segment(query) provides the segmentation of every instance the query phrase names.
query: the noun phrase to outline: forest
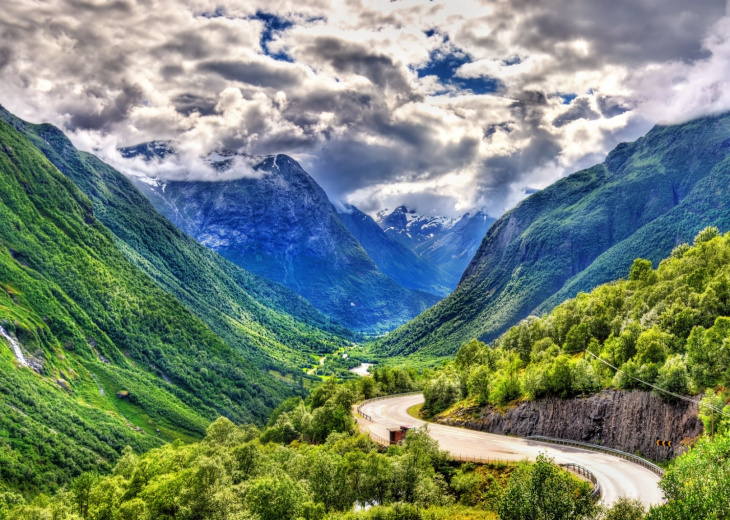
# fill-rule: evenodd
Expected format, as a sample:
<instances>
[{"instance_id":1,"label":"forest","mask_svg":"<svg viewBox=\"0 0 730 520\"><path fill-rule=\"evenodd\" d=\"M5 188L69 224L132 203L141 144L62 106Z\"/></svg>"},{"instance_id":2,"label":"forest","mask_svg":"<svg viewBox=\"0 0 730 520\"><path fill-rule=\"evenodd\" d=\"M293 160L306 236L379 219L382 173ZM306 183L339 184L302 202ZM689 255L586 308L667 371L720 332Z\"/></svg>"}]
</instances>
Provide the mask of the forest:
<instances>
[{"instance_id":1,"label":"forest","mask_svg":"<svg viewBox=\"0 0 730 520\"><path fill-rule=\"evenodd\" d=\"M691 245L681 244L655 270L648 260L636 259L625 279L610 283L566 301L541 317L529 317L507 331L489 346L475 340L464 343L453 361L445 364L422 383L426 400L424 411L431 416L443 412L460 399L467 398L482 406L504 407L520 400L532 400L550 396L564 398L592 394L604 388L653 390L670 401L691 393L702 399L700 415L709 433L726 432L730 426L730 395L726 390L730 382L730 318L730 234L721 235L715 227L701 230ZM713 426L711 419L713 407L718 414Z\"/></svg>"}]
</instances>

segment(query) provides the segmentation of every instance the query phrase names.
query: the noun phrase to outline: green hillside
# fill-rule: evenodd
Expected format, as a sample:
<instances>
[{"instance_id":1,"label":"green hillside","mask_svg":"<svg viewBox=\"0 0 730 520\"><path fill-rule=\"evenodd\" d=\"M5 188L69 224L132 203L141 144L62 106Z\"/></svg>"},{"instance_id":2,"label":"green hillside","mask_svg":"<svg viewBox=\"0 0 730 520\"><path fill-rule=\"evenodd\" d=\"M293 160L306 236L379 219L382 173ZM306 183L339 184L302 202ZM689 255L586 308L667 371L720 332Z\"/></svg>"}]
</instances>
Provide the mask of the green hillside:
<instances>
[{"instance_id":1,"label":"green hillside","mask_svg":"<svg viewBox=\"0 0 730 520\"><path fill-rule=\"evenodd\" d=\"M730 234L720 236L715 228L706 228L696 236L693 247L682 243L654 271L649 260L636 259L626 279L604 285L561 304L542 318L530 318L511 328L489 347L476 341L468 342L459 350L455 362L431 382L425 391L427 409L437 413L449 406L465 387L480 404L506 405L518 399L535 399L543 397L569 397L593 393L605 387L648 390L652 385L677 395L706 392L705 402L725 411L728 416L717 415L713 425L720 431L730 431L730 395L724 390L730 383ZM710 410L704 407L699 411L708 431L712 426ZM666 399L677 398L657 390Z\"/></svg>"},{"instance_id":2,"label":"green hillside","mask_svg":"<svg viewBox=\"0 0 730 520\"><path fill-rule=\"evenodd\" d=\"M264 374L132 263L117 249L118 240L95 218L92 203L68 178L61 174L29 140L4 121L0 121L0 324L9 336L16 339L30 367L22 366L5 339L0 344L0 406L3 424L0 430L0 469L5 486L30 489L53 488L84 469L109 467L124 444L143 450L174 438L192 439L202 436L209 421L222 414L236 421L261 422L291 389ZM129 396L117 397L119 391L127 391Z\"/></svg>"},{"instance_id":3,"label":"green hillside","mask_svg":"<svg viewBox=\"0 0 730 520\"><path fill-rule=\"evenodd\" d=\"M531 314L547 311L565 299L625 274L635 258L641 256L656 262L668 255L676 244L688 241L704 226L714 225L724 230L730 229L729 197L730 115L702 118L678 126L657 126L646 136L633 143L619 145L602 164L574 174L529 197L493 224L454 293L412 321L392 333L375 345L375 351L385 355L407 355L417 352L425 356L442 356L454 354L461 343L472 338L491 341L520 320Z\"/></svg>"},{"instance_id":4,"label":"green hillside","mask_svg":"<svg viewBox=\"0 0 730 520\"><path fill-rule=\"evenodd\" d=\"M173 295L228 343L258 367L297 375L302 373L301 368L311 365L311 353L320 354L330 352L350 342L351 332L332 322L301 297L282 286L245 271L198 243L156 212L148 200L120 173L90 154L77 151L61 131L50 125L27 124L0 108L0 116L24 133L62 173L68 177L91 199L95 216L114 234L117 245L130 262L149 275L167 292Z\"/></svg>"}]
</instances>

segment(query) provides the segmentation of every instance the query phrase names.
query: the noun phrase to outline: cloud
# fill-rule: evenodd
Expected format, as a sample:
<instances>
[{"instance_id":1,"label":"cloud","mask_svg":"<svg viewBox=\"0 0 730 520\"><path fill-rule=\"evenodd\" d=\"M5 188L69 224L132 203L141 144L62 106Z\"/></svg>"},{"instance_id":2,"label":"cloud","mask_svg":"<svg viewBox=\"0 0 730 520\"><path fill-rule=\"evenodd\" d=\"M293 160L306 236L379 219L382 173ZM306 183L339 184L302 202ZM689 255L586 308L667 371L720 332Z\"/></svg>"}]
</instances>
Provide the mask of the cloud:
<instances>
[{"instance_id":1,"label":"cloud","mask_svg":"<svg viewBox=\"0 0 730 520\"><path fill-rule=\"evenodd\" d=\"M253 155L288 153L302 162L334 200L344 200L371 212L405 203L423 213L430 211L453 215L481 207L496 216L523 198L527 191L542 188L566 174L596 162L621 140L635 139L657 122L680 122L691 117L730 109L730 24L724 3L717 0L676 0L556 1L420 0L316 0L308 1L161 0L104 2L100 0L49 1L17 0L4 6L0 26L0 103L27 120L52 122L67 131L78 146L98 153L129 173L174 178L218 179L221 175L199 158L217 149L233 149ZM152 169L123 161L115 148L157 139L175 139L181 153ZM244 164L231 175L251 175Z\"/></svg>"}]
</instances>

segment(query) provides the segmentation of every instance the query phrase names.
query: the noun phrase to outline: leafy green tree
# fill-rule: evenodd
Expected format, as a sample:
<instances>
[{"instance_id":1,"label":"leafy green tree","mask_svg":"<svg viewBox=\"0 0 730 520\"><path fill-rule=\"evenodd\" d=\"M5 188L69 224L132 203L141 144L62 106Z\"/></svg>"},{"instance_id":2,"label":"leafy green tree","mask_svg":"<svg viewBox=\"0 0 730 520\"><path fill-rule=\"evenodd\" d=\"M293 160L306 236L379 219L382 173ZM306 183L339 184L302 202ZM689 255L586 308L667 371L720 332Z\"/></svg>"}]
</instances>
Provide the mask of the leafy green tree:
<instances>
[{"instance_id":1,"label":"leafy green tree","mask_svg":"<svg viewBox=\"0 0 730 520\"><path fill-rule=\"evenodd\" d=\"M552 364L547 374L547 387L550 393L563 398L571 396L573 392L573 371L569 359L565 356L559 356Z\"/></svg>"},{"instance_id":2,"label":"leafy green tree","mask_svg":"<svg viewBox=\"0 0 730 520\"><path fill-rule=\"evenodd\" d=\"M702 399L699 408L699 416L703 423L705 433L711 436L717 433L725 434L730 432L730 405L727 404L728 399L724 392L717 392L711 389L707 389ZM717 410L721 410L725 414L720 414Z\"/></svg>"},{"instance_id":3,"label":"leafy green tree","mask_svg":"<svg viewBox=\"0 0 730 520\"><path fill-rule=\"evenodd\" d=\"M644 520L646 512L643 503L637 499L632 499L625 497L620 497L612 506L602 511L599 517L600 520Z\"/></svg>"},{"instance_id":4,"label":"leafy green tree","mask_svg":"<svg viewBox=\"0 0 730 520\"><path fill-rule=\"evenodd\" d=\"M99 480L98 474L89 472L80 475L73 481L70 487L73 496L73 500L76 506L78 514L83 518L88 518L89 514L91 494L94 486Z\"/></svg>"},{"instance_id":5,"label":"leafy green tree","mask_svg":"<svg viewBox=\"0 0 730 520\"><path fill-rule=\"evenodd\" d=\"M497 405L505 405L522 396L522 390L520 380L514 373L503 375L496 380L490 394L490 402Z\"/></svg>"},{"instance_id":6,"label":"leafy green tree","mask_svg":"<svg viewBox=\"0 0 730 520\"><path fill-rule=\"evenodd\" d=\"M601 389L601 383L592 363L586 359L582 359L577 362L573 368L573 390L582 395L594 393Z\"/></svg>"},{"instance_id":7,"label":"leafy green tree","mask_svg":"<svg viewBox=\"0 0 730 520\"><path fill-rule=\"evenodd\" d=\"M492 373L489 366L485 365L480 365L473 368L468 380L468 388L469 394L475 396L478 404L483 406L489 403L490 381Z\"/></svg>"},{"instance_id":8,"label":"leafy green tree","mask_svg":"<svg viewBox=\"0 0 730 520\"><path fill-rule=\"evenodd\" d=\"M287 474L279 474L274 476L260 477L250 482L246 489L244 502L247 509L261 520L294 520L299 516L299 512L306 499L306 494L299 484L291 479Z\"/></svg>"},{"instance_id":9,"label":"leafy green tree","mask_svg":"<svg viewBox=\"0 0 730 520\"><path fill-rule=\"evenodd\" d=\"M696 246L703 243L708 242L716 237L720 235L718 227L713 226L708 226L700 231L695 237L693 243Z\"/></svg>"},{"instance_id":10,"label":"leafy green tree","mask_svg":"<svg viewBox=\"0 0 730 520\"><path fill-rule=\"evenodd\" d=\"M680 355L676 355L668 358L663 366L659 370L658 376L656 382L657 386L675 394L683 395L688 392L689 378L684 356ZM659 391L659 395L666 399L673 400L677 399Z\"/></svg>"},{"instance_id":11,"label":"leafy green tree","mask_svg":"<svg viewBox=\"0 0 730 520\"><path fill-rule=\"evenodd\" d=\"M727 519L730 514L728 507L730 494L730 436L715 435L714 441L707 437L700 439L694 448L676 459L667 471L660 483L667 502L659 506L653 506L647 516L647 520L688 520Z\"/></svg>"},{"instance_id":12,"label":"leafy green tree","mask_svg":"<svg viewBox=\"0 0 730 520\"><path fill-rule=\"evenodd\" d=\"M435 415L445 410L462 398L461 384L457 375L449 372L443 372L437 377L428 383L423 389L424 401L423 409L431 415Z\"/></svg>"},{"instance_id":13,"label":"leafy green tree","mask_svg":"<svg viewBox=\"0 0 730 520\"><path fill-rule=\"evenodd\" d=\"M557 466L545 454L540 454L534 465L522 464L512 474L497 507L497 512L502 520L567 520L592 519L596 513L596 506L591 498L590 486L586 482L579 481Z\"/></svg>"},{"instance_id":14,"label":"leafy green tree","mask_svg":"<svg viewBox=\"0 0 730 520\"><path fill-rule=\"evenodd\" d=\"M629 276L629 280L643 283L649 285L655 283L657 280L657 276L653 269L651 261L638 258L633 263L630 269Z\"/></svg>"},{"instance_id":15,"label":"leafy green tree","mask_svg":"<svg viewBox=\"0 0 730 520\"><path fill-rule=\"evenodd\" d=\"M571 354L583 351L587 348L589 341L591 337L587 323L583 322L575 325L570 329L566 337L563 347L563 351L568 354Z\"/></svg>"},{"instance_id":16,"label":"leafy green tree","mask_svg":"<svg viewBox=\"0 0 730 520\"><path fill-rule=\"evenodd\" d=\"M461 346L454 359L454 365L459 372L468 371L472 366L484 364L485 358L484 353L489 347L485 344L475 339L472 339Z\"/></svg>"}]
</instances>

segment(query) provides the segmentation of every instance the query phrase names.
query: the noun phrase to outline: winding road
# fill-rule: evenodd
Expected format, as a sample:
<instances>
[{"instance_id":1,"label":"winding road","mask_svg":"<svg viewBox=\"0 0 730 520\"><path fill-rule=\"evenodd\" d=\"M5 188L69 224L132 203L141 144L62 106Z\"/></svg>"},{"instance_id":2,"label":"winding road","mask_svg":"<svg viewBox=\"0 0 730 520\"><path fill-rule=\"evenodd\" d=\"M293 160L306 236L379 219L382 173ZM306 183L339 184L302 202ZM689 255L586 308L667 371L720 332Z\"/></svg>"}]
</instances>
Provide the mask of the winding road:
<instances>
[{"instance_id":1,"label":"winding road","mask_svg":"<svg viewBox=\"0 0 730 520\"><path fill-rule=\"evenodd\" d=\"M623 496L640 499L646 507L663 502L663 494L658 485L660 478L650 470L621 458L605 453L482 432L432 423L428 423L429 433L439 444L441 448L457 456L499 459L513 461L528 459L534 460L539 453L545 453L559 464L576 463L590 470L598 479L604 502L610 504ZM372 418L372 422L358 418L362 430L368 430L381 437L388 438L388 427L408 426L421 426L427 423L409 415L407 409L423 402L423 395L407 395L363 404L362 411Z\"/></svg>"}]
</instances>

